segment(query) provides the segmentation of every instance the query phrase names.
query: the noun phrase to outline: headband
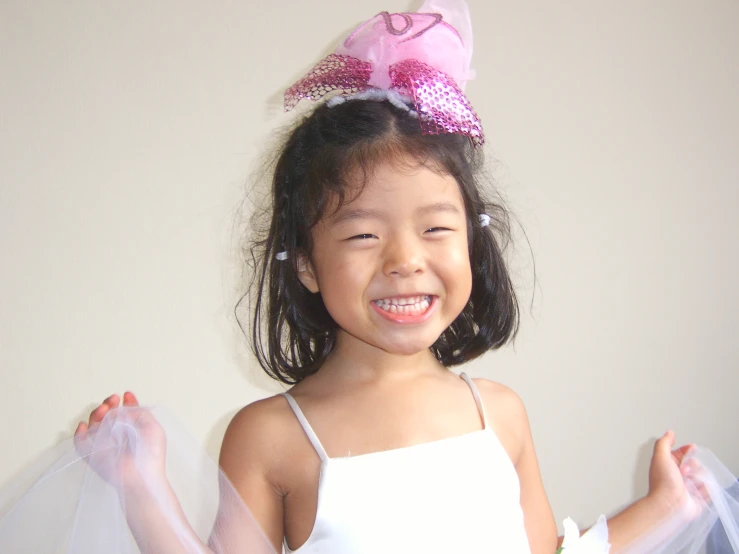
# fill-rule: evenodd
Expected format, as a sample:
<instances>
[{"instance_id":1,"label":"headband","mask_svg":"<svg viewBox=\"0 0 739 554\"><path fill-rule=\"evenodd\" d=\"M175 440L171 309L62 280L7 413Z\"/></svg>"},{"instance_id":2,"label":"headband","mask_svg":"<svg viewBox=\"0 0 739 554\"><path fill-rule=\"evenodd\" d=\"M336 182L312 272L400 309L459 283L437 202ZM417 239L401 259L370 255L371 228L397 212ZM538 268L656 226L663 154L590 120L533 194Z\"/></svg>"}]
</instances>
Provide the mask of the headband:
<instances>
[{"instance_id":1,"label":"headband","mask_svg":"<svg viewBox=\"0 0 739 554\"><path fill-rule=\"evenodd\" d=\"M319 101L329 93L339 92L334 98L353 99L387 99L396 105L401 100L412 105L423 134L461 134L469 137L477 147L485 142L480 120L463 92L464 85L475 75L470 69L472 50L471 22L468 9L464 0L426 0L418 13L393 13L383 12L358 26L333 53L322 60L306 75L286 91L284 103L286 112L293 109L302 98ZM380 92L366 94L374 89Z\"/></svg>"}]
</instances>

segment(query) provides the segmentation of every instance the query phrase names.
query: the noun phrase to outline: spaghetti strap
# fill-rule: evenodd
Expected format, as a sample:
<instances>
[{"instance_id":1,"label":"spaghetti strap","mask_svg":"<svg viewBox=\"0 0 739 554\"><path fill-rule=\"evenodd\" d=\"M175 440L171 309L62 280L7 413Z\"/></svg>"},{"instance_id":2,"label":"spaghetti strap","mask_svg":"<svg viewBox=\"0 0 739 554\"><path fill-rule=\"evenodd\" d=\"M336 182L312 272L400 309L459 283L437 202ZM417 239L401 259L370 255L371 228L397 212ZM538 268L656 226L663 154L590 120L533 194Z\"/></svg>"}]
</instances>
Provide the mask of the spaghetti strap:
<instances>
[{"instance_id":1,"label":"spaghetti strap","mask_svg":"<svg viewBox=\"0 0 739 554\"><path fill-rule=\"evenodd\" d=\"M322 463L329 459L324 449L317 436L310 425L296 401L289 393L281 393L285 397L309 440L319 456Z\"/></svg>"},{"instance_id":2,"label":"spaghetti strap","mask_svg":"<svg viewBox=\"0 0 739 554\"><path fill-rule=\"evenodd\" d=\"M481 417L483 421L484 429L488 428L487 418L486 417L484 408L481 397L478 390L472 379L464 372L459 375L467 384L470 388L472 392L476 404Z\"/></svg>"}]
</instances>

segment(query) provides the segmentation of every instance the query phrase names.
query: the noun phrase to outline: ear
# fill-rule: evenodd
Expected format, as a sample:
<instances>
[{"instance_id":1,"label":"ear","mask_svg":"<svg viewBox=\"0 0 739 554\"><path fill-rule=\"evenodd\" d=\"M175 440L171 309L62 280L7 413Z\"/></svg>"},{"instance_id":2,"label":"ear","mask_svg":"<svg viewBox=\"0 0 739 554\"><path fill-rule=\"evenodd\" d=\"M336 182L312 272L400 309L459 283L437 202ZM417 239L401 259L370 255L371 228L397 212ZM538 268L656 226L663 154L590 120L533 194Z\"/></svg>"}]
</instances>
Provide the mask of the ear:
<instances>
[{"instance_id":1,"label":"ear","mask_svg":"<svg viewBox=\"0 0 739 554\"><path fill-rule=\"evenodd\" d=\"M315 271L311 262L307 256L301 253L297 257L297 271L298 277L301 282L311 293L315 293L319 292L319 286Z\"/></svg>"}]
</instances>

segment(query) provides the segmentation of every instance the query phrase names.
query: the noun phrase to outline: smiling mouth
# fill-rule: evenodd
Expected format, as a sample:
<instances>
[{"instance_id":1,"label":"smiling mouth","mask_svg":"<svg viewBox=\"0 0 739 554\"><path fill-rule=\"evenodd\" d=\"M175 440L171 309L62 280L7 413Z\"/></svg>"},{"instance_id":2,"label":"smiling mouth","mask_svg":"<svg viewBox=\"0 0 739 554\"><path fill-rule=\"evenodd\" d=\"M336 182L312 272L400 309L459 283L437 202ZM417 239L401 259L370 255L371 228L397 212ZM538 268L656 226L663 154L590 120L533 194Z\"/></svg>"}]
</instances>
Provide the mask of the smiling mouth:
<instances>
[{"instance_id":1,"label":"smiling mouth","mask_svg":"<svg viewBox=\"0 0 739 554\"><path fill-rule=\"evenodd\" d=\"M401 297L385 298L372 301L378 308L384 312L391 314L405 316L411 316L420 315L426 312L429 308L432 302L433 297L429 295L419 295L417 296Z\"/></svg>"}]
</instances>

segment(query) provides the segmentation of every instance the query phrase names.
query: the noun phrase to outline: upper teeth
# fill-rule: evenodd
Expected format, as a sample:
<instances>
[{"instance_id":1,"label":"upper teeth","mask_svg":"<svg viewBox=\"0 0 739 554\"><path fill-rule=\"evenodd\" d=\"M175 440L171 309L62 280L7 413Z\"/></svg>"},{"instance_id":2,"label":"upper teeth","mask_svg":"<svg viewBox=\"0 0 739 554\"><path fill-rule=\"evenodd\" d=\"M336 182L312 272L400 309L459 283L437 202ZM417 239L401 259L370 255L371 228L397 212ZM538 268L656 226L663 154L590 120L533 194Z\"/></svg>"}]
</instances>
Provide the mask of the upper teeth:
<instances>
[{"instance_id":1,"label":"upper teeth","mask_svg":"<svg viewBox=\"0 0 739 554\"><path fill-rule=\"evenodd\" d=\"M381 299L375 301L380 307L393 305L400 306L408 305L417 304L425 300L430 301L429 296L416 296L412 297L396 298Z\"/></svg>"}]
</instances>

